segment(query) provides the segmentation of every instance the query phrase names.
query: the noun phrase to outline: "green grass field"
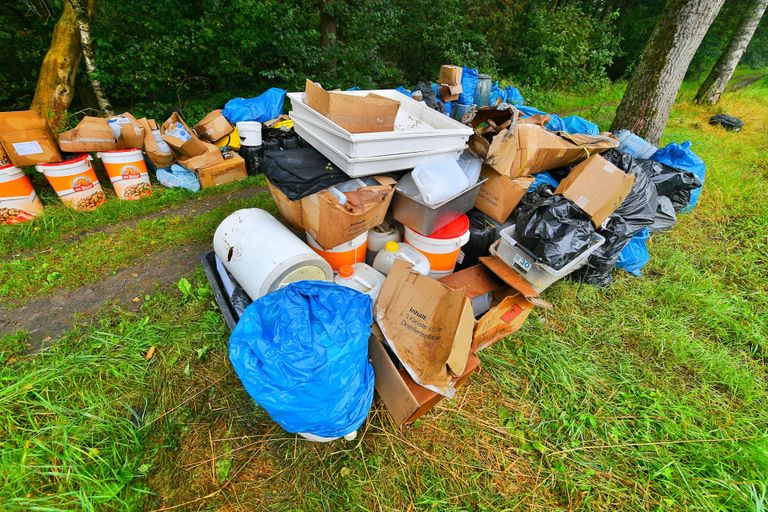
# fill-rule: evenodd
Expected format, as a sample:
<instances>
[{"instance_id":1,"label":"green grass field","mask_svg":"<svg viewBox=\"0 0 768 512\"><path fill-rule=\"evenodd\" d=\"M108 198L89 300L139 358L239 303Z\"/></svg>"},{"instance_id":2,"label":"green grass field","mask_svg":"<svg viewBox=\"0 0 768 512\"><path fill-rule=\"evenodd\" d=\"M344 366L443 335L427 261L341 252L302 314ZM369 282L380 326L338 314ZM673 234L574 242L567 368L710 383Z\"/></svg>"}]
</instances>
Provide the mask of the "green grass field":
<instances>
[{"instance_id":1,"label":"green grass field","mask_svg":"<svg viewBox=\"0 0 768 512\"><path fill-rule=\"evenodd\" d=\"M26 333L0 337L0 511L109 510L429 510L440 511L543 510L703 510L764 512L768 506L768 155L768 78L725 96L718 108L699 108L688 103L696 87L686 83L667 128L663 142L690 140L708 168L706 185L695 212L683 216L675 230L650 239L651 261L640 279L619 272L614 286L602 289L561 281L544 294L555 309L535 311L518 334L481 353L482 369L452 401L444 401L410 428L394 429L381 405L375 405L357 441L314 445L282 431L245 393L227 360L227 332L200 268L171 291L146 294L137 312L111 307L34 355L25 355ZM186 192L162 191L148 202L112 203L92 214L76 214L52 205L43 219L25 226L1 227L0 302L11 304L97 280L113 272L130 259L189 242L209 240L220 218L242 206L274 207L267 195L259 194L190 219L174 216L145 220L108 234L91 230L192 200ZM614 107L598 105L620 98L620 85L592 96L559 94L535 106L558 111L593 106L582 114L607 129ZM729 133L707 125L708 116L723 111L748 122L741 133Z\"/></svg>"}]
</instances>

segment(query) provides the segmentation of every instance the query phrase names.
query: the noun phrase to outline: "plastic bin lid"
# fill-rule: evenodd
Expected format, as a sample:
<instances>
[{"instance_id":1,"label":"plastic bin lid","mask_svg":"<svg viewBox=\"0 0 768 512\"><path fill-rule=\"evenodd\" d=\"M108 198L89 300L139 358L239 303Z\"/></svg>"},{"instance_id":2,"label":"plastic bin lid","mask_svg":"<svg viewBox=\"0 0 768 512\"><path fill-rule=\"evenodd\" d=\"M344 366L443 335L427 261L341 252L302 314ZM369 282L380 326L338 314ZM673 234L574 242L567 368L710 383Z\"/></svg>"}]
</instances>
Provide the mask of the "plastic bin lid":
<instances>
[{"instance_id":1,"label":"plastic bin lid","mask_svg":"<svg viewBox=\"0 0 768 512\"><path fill-rule=\"evenodd\" d=\"M420 233L419 234L428 238L439 239L447 239L458 238L465 234L469 229L470 224L468 216L466 214L462 214L448 224L429 235L424 235Z\"/></svg>"}]
</instances>

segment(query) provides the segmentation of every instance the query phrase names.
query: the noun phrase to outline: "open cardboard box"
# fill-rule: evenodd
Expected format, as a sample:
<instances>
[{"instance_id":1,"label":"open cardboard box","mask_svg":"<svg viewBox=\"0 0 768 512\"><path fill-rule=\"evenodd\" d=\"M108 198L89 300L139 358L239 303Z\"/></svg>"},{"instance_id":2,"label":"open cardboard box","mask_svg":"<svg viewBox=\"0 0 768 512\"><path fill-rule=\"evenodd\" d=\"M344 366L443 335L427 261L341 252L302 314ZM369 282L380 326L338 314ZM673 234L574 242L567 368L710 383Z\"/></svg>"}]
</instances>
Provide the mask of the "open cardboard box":
<instances>
[{"instance_id":1,"label":"open cardboard box","mask_svg":"<svg viewBox=\"0 0 768 512\"><path fill-rule=\"evenodd\" d=\"M247 178L246 168L244 159L233 151L228 153L222 161L213 165L207 166L197 170L198 178L203 189L218 186L243 180Z\"/></svg>"},{"instance_id":2,"label":"open cardboard box","mask_svg":"<svg viewBox=\"0 0 768 512\"><path fill-rule=\"evenodd\" d=\"M174 161L174 157L172 153L166 153L160 150L160 147L154 137L152 131L161 129L154 119L141 118L136 121L144 128L144 148L147 155L152 162L159 168L170 166Z\"/></svg>"},{"instance_id":3,"label":"open cardboard box","mask_svg":"<svg viewBox=\"0 0 768 512\"><path fill-rule=\"evenodd\" d=\"M224 137L233 132L234 128L226 119L219 108L209 113L194 126L195 130L200 137L211 142L216 141Z\"/></svg>"},{"instance_id":4,"label":"open cardboard box","mask_svg":"<svg viewBox=\"0 0 768 512\"><path fill-rule=\"evenodd\" d=\"M320 85L306 79L305 94L306 105L351 133L365 133L393 131L396 117L400 106L400 102L371 93L365 96L355 95L332 91L325 91Z\"/></svg>"},{"instance_id":5,"label":"open cardboard box","mask_svg":"<svg viewBox=\"0 0 768 512\"><path fill-rule=\"evenodd\" d=\"M117 141L119 149L144 149L144 128L130 112L125 112L117 116L113 116L109 119L120 119L129 121L119 123L120 131Z\"/></svg>"},{"instance_id":6,"label":"open cardboard box","mask_svg":"<svg viewBox=\"0 0 768 512\"><path fill-rule=\"evenodd\" d=\"M187 169L194 172L198 172L202 169L223 163L224 159L221 152L221 149L211 143L200 141L206 151L193 157L188 157L182 156L178 158L178 163Z\"/></svg>"},{"instance_id":7,"label":"open cardboard box","mask_svg":"<svg viewBox=\"0 0 768 512\"><path fill-rule=\"evenodd\" d=\"M162 137L177 155L181 158L188 158L200 155L204 153L208 150L207 144L198 137L188 126L178 113L174 112L163 124L161 128ZM185 141L165 132L176 127L177 123L181 124L185 130L191 137Z\"/></svg>"},{"instance_id":8,"label":"open cardboard box","mask_svg":"<svg viewBox=\"0 0 768 512\"><path fill-rule=\"evenodd\" d=\"M61 155L54 136L46 120L37 111L25 111L0 112L0 142L5 153L14 166L21 168L37 164L57 162L61 161Z\"/></svg>"},{"instance_id":9,"label":"open cardboard box","mask_svg":"<svg viewBox=\"0 0 768 512\"><path fill-rule=\"evenodd\" d=\"M534 181L533 177L524 177L510 178L498 173L487 165L483 165L481 176L487 179L480 187L475 203L475 207L497 222L504 224L514 211Z\"/></svg>"},{"instance_id":10,"label":"open cardboard box","mask_svg":"<svg viewBox=\"0 0 768 512\"><path fill-rule=\"evenodd\" d=\"M440 69L438 80L438 84L445 85L452 85L461 84L463 69L462 67L453 65L442 65Z\"/></svg>"},{"instance_id":11,"label":"open cardboard box","mask_svg":"<svg viewBox=\"0 0 768 512\"><path fill-rule=\"evenodd\" d=\"M60 133L58 137L58 143L59 147L62 151L75 153L82 152L90 152L116 150L118 146L114 133L108 123L107 119L98 117L84 116L76 127L70 130Z\"/></svg>"}]
</instances>

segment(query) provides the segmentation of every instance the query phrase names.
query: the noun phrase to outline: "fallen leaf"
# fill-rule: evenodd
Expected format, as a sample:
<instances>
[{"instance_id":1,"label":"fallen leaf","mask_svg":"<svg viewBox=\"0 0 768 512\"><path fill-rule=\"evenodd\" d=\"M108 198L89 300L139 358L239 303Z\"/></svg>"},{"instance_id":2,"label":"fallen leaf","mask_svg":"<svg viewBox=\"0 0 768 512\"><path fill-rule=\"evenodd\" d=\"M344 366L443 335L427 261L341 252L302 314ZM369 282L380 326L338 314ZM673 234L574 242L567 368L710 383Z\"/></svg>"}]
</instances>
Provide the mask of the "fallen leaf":
<instances>
[{"instance_id":1,"label":"fallen leaf","mask_svg":"<svg viewBox=\"0 0 768 512\"><path fill-rule=\"evenodd\" d=\"M134 297L132 300L133 303L138 303L142 300L138 297Z\"/></svg>"},{"instance_id":2,"label":"fallen leaf","mask_svg":"<svg viewBox=\"0 0 768 512\"><path fill-rule=\"evenodd\" d=\"M145 356L145 358L147 361L152 359L156 351L156 347L155 346L151 346L148 350Z\"/></svg>"},{"instance_id":3,"label":"fallen leaf","mask_svg":"<svg viewBox=\"0 0 768 512\"><path fill-rule=\"evenodd\" d=\"M53 339L52 338L51 336L46 336L43 340L43 342L47 342Z\"/></svg>"},{"instance_id":4,"label":"fallen leaf","mask_svg":"<svg viewBox=\"0 0 768 512\"><path fill-rule=\"evenodd\" d=\"M132 271L131 276L135 278L138 277L139 273L138 275L138 272L133 272Z\"/></svg>"}]
</instances>

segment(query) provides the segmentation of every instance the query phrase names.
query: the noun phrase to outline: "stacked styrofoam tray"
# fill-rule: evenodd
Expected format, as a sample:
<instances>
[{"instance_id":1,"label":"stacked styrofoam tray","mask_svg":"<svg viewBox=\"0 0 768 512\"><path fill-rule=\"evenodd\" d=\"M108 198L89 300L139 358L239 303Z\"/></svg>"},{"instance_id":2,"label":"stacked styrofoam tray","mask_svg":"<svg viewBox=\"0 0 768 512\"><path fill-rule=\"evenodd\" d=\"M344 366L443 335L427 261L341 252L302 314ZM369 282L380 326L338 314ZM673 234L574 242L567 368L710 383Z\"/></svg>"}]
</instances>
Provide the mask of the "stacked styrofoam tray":
<instances>
[{"instance_id":1,"label":"stacked styrofoam tray","mask_svg":"<svg viewBox=\"0 0 768 512\"><path fill-rule=\"evenodd\" d=\"M293 109L290 114L296 123L302 124L304 128L314 132L331 147L350 158L378 157L427 151L452 150L465 145L473 130L469 127L428 107L422 102L418 102L395 90L374 90L370 91L345 91L344 94L363 96L372 93L400 102L400 104L393 131L354 134L346 130L308 106L304 101L304 92L287 93Z\"/></svg>"}]
</instances>

